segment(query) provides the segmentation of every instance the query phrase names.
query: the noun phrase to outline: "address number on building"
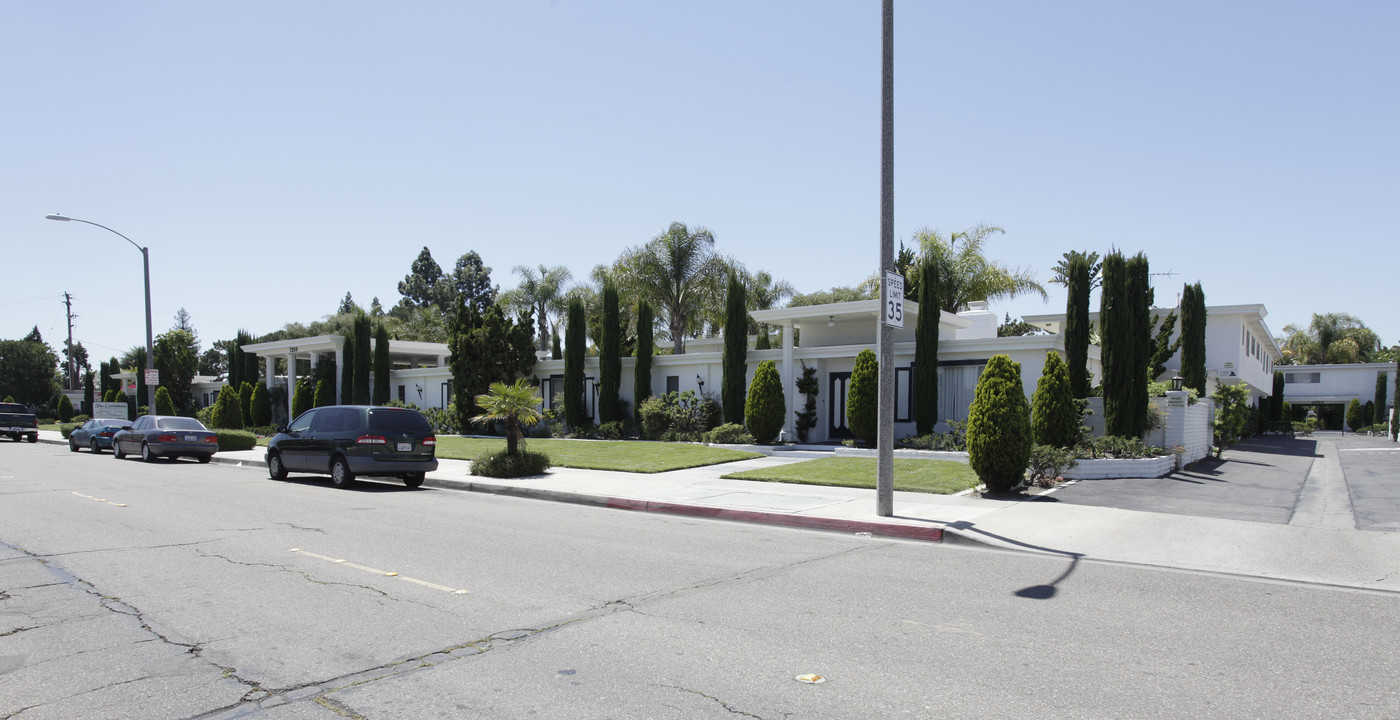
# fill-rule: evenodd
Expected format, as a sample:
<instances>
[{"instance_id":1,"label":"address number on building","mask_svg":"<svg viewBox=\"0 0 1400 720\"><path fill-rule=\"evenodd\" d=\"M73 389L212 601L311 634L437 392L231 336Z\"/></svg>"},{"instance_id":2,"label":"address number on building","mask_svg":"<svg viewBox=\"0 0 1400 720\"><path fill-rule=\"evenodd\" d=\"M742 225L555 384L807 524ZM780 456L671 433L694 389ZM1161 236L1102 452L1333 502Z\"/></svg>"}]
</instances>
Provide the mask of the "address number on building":
<instances>
[{"instance_id":1,"label":"address number on building","mask_svg":"<svg viewBox=\"0 0 1400 720\"><path fill-rule=\"evenodd\" d=\"M885 272L886 298L884 313L884 325L899 328L904 328L904 287L905 279L901 274L893 272Z\"/></svg>"}]
</instances>

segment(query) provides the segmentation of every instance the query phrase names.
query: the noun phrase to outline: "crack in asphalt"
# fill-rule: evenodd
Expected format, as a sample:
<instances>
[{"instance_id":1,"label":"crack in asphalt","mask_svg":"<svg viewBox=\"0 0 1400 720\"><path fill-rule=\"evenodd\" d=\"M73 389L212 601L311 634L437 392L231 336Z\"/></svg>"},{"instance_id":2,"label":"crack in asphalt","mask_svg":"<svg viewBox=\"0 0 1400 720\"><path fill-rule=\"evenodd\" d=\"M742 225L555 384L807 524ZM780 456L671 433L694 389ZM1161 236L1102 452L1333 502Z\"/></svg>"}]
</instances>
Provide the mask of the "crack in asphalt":
<instances>
[{"instance_id":1,"label":"crack in asphalt","mask_svg":"<svg viewBox=\"0 0 1400 720\"><path fill-rule=\"evenodd\" d=\"M103 594L92 585L34 553L0 542L42 564L63 581L39 586L67 584L100 599L98 604L109 612L132 617L145 632L166 645L179 648L219 671L221 679L229 679L248 689L236 702L193 716L189 720L236 717L229 714L243 709L250 714L261 709L294 702L309 700L343 717L361 720L367 720L351 708L329 696L339 691L447 663L484 654L507 644L533 640L557 629L623 612L649 615L638 609L638 604L694 590L710 588L729 583L754 582L806 564L827 560L858 551L869 551L873 546L850 548L818 556L732 573L679 588L642 594L634 598L608 600L569 617L538 627L498 631L474 640L322 680L281 688L267 688L257 681L239 675L236 668L222 665L202 656L203 644L180 642L162 634L152 627L140 609L116 597ZM377 588L351 583L318 580L303 571L272 563L238 561L220 554L197 551L200 557L221 559L231 564L267 568L300 575L309 582L324 585L342 585L370 590L390 599L399 600ZM697 690L675 686L662 686L710 699L731 714L764 720L761 716L736 708L720 699ZM37 706L28 706L0 719L9 720ZM190 546L202 542L159 547Z\"/></svg>"},{"instance_id":2,"label":"crack in asphalt","mask_svg":"<svg viewBox=\"0 0 1400 720\"><path fill-rule=\"evenodd\" d=\"M106 548L100 548L42 555L29 553L32 557L43 559L95 553L112 552L124 552L194 546L217 541L214 538L205 540L183 543L166 544L149 546L141 546Z\"/></svg>"},{"instance_id":3,"label":"crack in asphalt","mask_svg":"<svg viewBox=\"0 0 1400 720\"><path fill-rule=\"evenodd\" d=\"M660 687L677 690L694 694L712 701L718 704L724 709L730 713L746 717L755 718L763 720L763 716L737 709L726 702L718 698L698 690L671 685L661 685ZM782 713L785 718L790 716L790 713Z\"/></svg>"},{"instance_id":4,"label":"crack in asphalt","mask_svg":"<svg viewBox=\"0 0 1400 720\"><path fill-rule=\"evenodd\" d=\"M233 559L218 553L209 553L198 551L199 557L210 558L217 558L232 564L253 567L266 567L290 574L299 575L308 582L321 585L352 587L372 591L384 598L398 602L408 602L440 611L436 606L409 598L396 597L379 588L362 584L317 579L312 577L308 572L290 567L284 564L242 561Z\"/></svg>"}]
</instances>

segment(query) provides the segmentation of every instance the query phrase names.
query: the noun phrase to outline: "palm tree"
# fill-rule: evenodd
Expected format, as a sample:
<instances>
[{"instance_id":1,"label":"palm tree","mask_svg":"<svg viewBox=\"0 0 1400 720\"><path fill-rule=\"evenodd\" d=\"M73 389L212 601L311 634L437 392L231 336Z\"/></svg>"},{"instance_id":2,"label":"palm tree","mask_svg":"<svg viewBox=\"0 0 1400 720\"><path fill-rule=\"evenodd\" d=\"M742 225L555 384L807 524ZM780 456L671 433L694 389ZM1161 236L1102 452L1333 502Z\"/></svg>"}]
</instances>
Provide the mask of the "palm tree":
<instances>
[{"instance_id":1,"label":"palm tree","mask_svg":"<svg viewBox=\"0 0 1400 720\"><path fill-rule=\"evenodd\" d=\"M691 231L682 223L674 221L666 232L658 235L645 245L625 251L616 264L620 279L632 297L646 300L655 308L672 341L674 354L683 354L683 340L686 335L696 333L705 309L722 307L723 279L730 268L728 260L714 251L714 237L708 229L701 227Z\"/></svg>"},{"instance_id":2,"label":"palm tree","mask_svg":"<svg viewBox=\"0 0 1400 720\"><path fill-rule=\"evenodd\" d=\"M491 383L488 392L476 396L476 403L483 412L469 419L476 425L490 425L503 420L506 426L507 455L516 455L520 444L520 424L534 424L541 418L541 414L537 408L543 400L536 395L536 390L528 380L522 378L509 385L499 381Z\"/></svg>"},{"instance_id":3,"label":"palm tree","mask_svg":"<svg viewBox=\"0 0 1400 720\"><path fill-rule=\"evenodd\" d=\"M1329 364L1363 362L1376 358L1381 348L1379 337L1358 318L1346 313L1313 314L1310 324L1306 330L1292 324L1283 327L1284 337L1276 339L1283 352L1283 359L1280 364Z\"/></svg>"},{"instance_id":4,"label":"palm tree","mask_svg":"<svg viewBox=\"0 0 1400 720\"><path fill-rule=\"evenodd\" d=\"M1088 264L1090 277L1090 290L1099 287L1102 281L1101 269L1102 263L1097 252L1070 251L1062 254L1062 258L1052 269L1052 277L1048 282L1069 287L1068 275L1071 265L1077 260L1082 260Z\"/></svg>"},{"instance_id":5,"label":"palm tree","mask_svg":"<svg viewBox=\"0 0 1400 720\"><path fill-rule=\"evenodd\" d=\"M784 280L774 281L769 273L765 271L760 271L752 275L746 275L745 280L746 284L747 310L751 312L772 309L780 303L793 297L795 292L791 284ZM757 329L760 336L766 338L768 331L767 323L761 323Z\"/></svg>"},{"instance_id":6,"label":"palm tree","mask_svg":"<svg viewBox=\"0 0 1400 720\"><path fill-rule=\"evenodd\" d=\"M557 317L564 310L565 296L562 286L573 278L566 266L545 267L542 263L537 270L524 265L515 266L512 271L522 276L520 285L503 296L501 301L514 306L517 311L529 309L534 311L538 320L538 350L548 351L550 347L550 315Z\"/></svg>"},{"instance_id":7,"label":"palm tree","mask_svg":"<svg viewBox=\"0 0 1400 720\"><path fill-rule=\"evenodd\" d=\"M996 226L978 225L967 230L953 233L946 238L937 230L922 230L916 236L923 254L937 263L939 280L939 309L953 313L965 309L969 302L1013 297L1029 293L1038 293L1046 300L1049 296L1028 269L1010 269L985 257L982 247L986 239L994 233L1005 233L1004 229Z\"/></svg>"}]
</instances>

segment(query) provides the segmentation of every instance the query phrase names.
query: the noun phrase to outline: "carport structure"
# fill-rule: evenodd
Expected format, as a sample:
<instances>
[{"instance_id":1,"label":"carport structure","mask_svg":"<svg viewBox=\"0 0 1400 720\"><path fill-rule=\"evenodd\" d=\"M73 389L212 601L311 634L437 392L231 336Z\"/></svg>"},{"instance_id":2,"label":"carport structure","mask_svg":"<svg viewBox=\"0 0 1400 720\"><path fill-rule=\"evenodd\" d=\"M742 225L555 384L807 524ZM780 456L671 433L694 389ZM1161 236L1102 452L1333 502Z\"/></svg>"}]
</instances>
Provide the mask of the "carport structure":
<instances>
[{"instance_id":1,"label":"carport structure","mask_svg":"<svg viewBox=\"0 0 1400 720\"><path fill-rule=\"evenodd\" d=\"M242 351L254 354L263 359L265 384L269 390L274 387L276 363L278 358L286 360L287 414L290 420L292 416L292 401L297 381L296 366L299 359L308 359L313 375L322 356L333 355L337 368L343 368L347 337L338 335L315 336L243 345ZM445 344L411 341L389 340L390 367L445 367L450 353ZM335 378L335 398L338 404L341 395L342 373L337 372ZM371 338L371 354L377 344Z\"/></svg>"}]
</instances>

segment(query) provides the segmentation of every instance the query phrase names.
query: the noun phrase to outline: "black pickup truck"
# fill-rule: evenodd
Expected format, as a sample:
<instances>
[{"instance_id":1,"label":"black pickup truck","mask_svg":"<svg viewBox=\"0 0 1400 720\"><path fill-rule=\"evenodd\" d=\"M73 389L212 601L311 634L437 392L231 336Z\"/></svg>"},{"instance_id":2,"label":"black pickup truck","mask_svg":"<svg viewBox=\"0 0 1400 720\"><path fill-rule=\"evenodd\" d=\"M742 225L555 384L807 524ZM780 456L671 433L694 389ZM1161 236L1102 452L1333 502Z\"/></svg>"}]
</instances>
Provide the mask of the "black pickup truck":
<instances>
[{"instance_id":1,"label":"black pickup truck","mask_svg":"<svg viewBox=\"0 0 1400 720\"><path fill-rule=\"evenodd\" d=\"M35 415L29 412L25 406L15 403L0 403L0 435L7 435L16 442L26 439L32 443L36 443L38 438L37 420Z\"/></svg>"}]
</instances>

